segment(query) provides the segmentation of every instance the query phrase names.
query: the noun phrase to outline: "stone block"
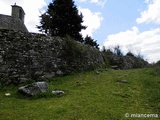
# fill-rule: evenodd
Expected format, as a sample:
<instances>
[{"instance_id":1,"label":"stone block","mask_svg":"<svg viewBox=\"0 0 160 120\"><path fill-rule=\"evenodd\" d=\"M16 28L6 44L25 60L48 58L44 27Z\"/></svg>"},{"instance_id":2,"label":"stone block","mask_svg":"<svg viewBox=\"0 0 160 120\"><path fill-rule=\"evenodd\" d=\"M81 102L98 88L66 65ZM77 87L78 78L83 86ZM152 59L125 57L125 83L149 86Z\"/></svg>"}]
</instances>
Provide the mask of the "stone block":
<instances>
[{"instance_id":1,"label":"stone block","mask_svg":"<svg viewBox=\"0 0 160 120\"><path fill-rule=\"evenodd\" d=\"M24 86L20 87L18 90L19 92L24 94L31 95L32 96L42 92L46 92L48 88L48 84L45 82L37 82Z\"/></svg>"}]
</instances>

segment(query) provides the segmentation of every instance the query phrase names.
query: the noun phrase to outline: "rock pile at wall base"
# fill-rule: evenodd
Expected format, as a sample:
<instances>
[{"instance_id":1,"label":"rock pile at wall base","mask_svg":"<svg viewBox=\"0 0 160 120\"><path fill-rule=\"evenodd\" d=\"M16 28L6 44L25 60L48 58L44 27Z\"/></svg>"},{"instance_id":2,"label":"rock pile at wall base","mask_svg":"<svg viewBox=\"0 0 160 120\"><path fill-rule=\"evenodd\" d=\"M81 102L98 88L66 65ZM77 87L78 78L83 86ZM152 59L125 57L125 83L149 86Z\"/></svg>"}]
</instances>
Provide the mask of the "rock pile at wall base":
<instances>
[{"instance_id":1,"label":"rock pile at wall base","mask_svg":"<svg viewBox=\"0 0 160 120\"><path fill-rule=\"evenodd\" d=\"M9 84L10 83L18 84L20 82L24 82L30 79L51 78L56 76L70 74L68 73L75 72L79 72L91 70L97 67L105 66L105 62L102 55L100 51L92 47L79 43L74 40L71 40L68 36L67 38L53 37L47 36L43 34L39 34L23 32L12 30L0 30L0 82L1 84L5 83Z\"/></svg>"},{"instance_id":2,"label":"rock pile at wall base","mask_svg":"<svg viewBox=\"0 0 160 120\"><path fill-rule=\"evenodd\" d=\"M140 58L133 56L129 56L127 55L125 56L111 55L109 56L108 57L109 61L111 65L116 66L116 69L121 69L123 70L137 68L144 68L148 66L149 64L148 62L141 58Z\"/></svg>"}]
</instances>

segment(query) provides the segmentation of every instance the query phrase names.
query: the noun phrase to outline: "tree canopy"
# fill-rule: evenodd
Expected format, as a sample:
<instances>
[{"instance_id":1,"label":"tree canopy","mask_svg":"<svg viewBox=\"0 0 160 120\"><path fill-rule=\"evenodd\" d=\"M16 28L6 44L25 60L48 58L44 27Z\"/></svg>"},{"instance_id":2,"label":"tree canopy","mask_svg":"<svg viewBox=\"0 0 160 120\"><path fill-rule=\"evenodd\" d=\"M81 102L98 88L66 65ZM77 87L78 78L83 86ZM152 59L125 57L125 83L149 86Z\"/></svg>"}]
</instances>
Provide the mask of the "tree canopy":
<instances>
[{"instance_id":1,"label":"tree canopy","mask_svg":"<svg viewBox=\"0 0 160 120\"><path fill-rule=\"evenodd\" d=\"M95 48L100 49L98 48L99 44L96 43L98 42L93 40L95 39L93 39L89 36L87 35L84 40L84 44L87 44Z\"/></svg>"},{"instance_id":2,"label":"tree canopy","mask_svg":"<svg viewBox=\"0 0 160 120\"><path fill-rule=\"evenodd\" d=\"M83 39L81 33L80 33L82 29L87 29L85 28L87 27L82 25L83 21L83 17L82 13L79 14L78 10L73 0L53 0L48 6L48 8L46 12L40 16L41 20L40 23L41 25L36 27L41 30L39 31L45 31L43 32L48 33L52 35L53 36L61 36L63 37L67 35L71 36L73 38L78 41L83 42Z\"/></svg>"}]
</instances>

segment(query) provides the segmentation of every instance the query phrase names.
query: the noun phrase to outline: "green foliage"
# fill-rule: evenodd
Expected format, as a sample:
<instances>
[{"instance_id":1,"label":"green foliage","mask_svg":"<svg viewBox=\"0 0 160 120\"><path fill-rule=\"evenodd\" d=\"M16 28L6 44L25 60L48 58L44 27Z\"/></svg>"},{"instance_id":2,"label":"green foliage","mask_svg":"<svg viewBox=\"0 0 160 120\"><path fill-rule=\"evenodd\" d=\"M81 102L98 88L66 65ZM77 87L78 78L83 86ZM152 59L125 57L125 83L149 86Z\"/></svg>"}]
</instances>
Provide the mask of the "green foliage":
<instances>
[{"instance_id":1,"label":"green foliage","mask_svg":"<svg viewBox=\"0 0 160 120\"><path fill-rule=\"evenodd\" d=\"M138 58L144 60L144 56L139 52L136 56Z\"/></svg>"},{"instance_id":2,"label":"green foliage","mask_svg":"<svg viewBox=\"0 0 160 120\"><path fill-rule=\"evenodd\" d=\"M159 66L160 66L160 60L158 61L157 61L156 65Z\"/></svg>"},{"instance_id":3,"label":"green foliage","mask_svg":"<svg viewBox=\"0 0 160 120\"><path fill-rule=\"evenodd\" d=\"M102 52L103 60L104 58L105 66L103 67L110 67L109 60L106 54L107 53Z\"/></svg>"},{"instance_id":4,"label":"green foliage","mask_svg":"<svg viewBox=\"0 0 160 120\"><path fill-rule=\"evenodd\" d=\"M101 67L103 66L105 67L103 59L103 56L99 50L88 45L85 45L77 41L76 41L69 36L67 36L63 39L65 39L63 43L62 49L62 54L61 56L62 60L66 61L66 64L62 66L62 70L66 70L65 72L69 73L72 72L81 72L93 70L97 68L97 67Z\"/></svg>"},{"instance_id":5,"label":"green foliage","mask_svg":"<svg viewBox=\"0 0 160 120\"><path fill-rule=\"evenodd\" d=\"M83 21L83 17L81 12L81 14L78 14L78 10L73 0L53 0L53 2L48 5L48 9L45 13L40 16L41 20L40 23L41 25L37 27L38 29L39 27L40 31L46 31L44 32L49 33L53 36L61 36L63 37L67 35L71 36L73 38L78 41L83 42L82 36L80 33L80 31L83 29L87 29L85 28L87 27L82 25Z\"/></svg>"},{"instance_id":6,"label":"green foliage","mask_svg":"<svg viewBox=\"0 0 160 120\"><path fill-rule=\"evenodd\" d=\"M87 48L84 48L86 47L82 44L76 41L69 36L67 36L63 39L65 39L65 42L63 44L63 50L62 57L66 62L67 60L67 66L63 66L65 69L65 67L69 67L72 69L69 71L68 72L72 71L73 73L75 70L79 71L79 70L84 68L82 68L83 62L84 59L85 61L85 55ZM85 69L85 66L84 67Z\"/></svg>"},{"instance_id":7,"label":"green foliage","mask_svg":"<svg viewBox=\"0 0 160 120\"><path fill-rule=\"evenodd\" d=\"M113 51L114 54L119 56L123 56L122 50L121 49L119 45L118 45L114 47L114 53Z\"/></svg>"},{"instance_id":8,"label":"green foliage","mask_svg":"<svg viewBox=\"0 0 160 120\"><path fill-rule=\"evenodd\" d=\"M135 55L131 52L127 52L126 56L130 56L134 57Z\"/></svg>"},{"instance_id":9,"label":"green foliage","mask_svg":"<svg viewBox=\"0 0 160 120\"><path fill-rule=\"evenodd\" d=\"M95 48L100 49L98 48L99 44L96 43L98 42L93 40L95 39L93 39L89 36L87 35L84 40L84 44L87 44Z\"/></svg>"},{"instance_id":10,"label":"green foliage","mask_svg":"<svg viewBox=\"0 0 160 120\"><path fill-rule=\"evenodd\" d=\"M153 67L155 71L156 74L160 76L160 60L158 61L157 62L157 63L153 65Z\"/></svg>"},{"instance_id":11,"label":"green foliage","mask_svg":"<svg viewBox=\"0 0 160 120\"><path fill-rule=\"evenodd\" d=\"M38 31L42 32L44 31L44 32L48 34L50 33L50 29L51 21L50 16L46 13L43 14L39 17L41 17L41 21L40 22L41 26L37 26L38 29L41 29Z\"/></svg>"},{"instance_id":12,"label":"green foliage","mask_svg":"<svg viewBox=\"0 0 160 120\"><path fill-rule=\"evenodd\" d=\"M83 52L83 48L82 47L84 46L80 45L82 44L77 42L69 36L67 36L65 37L66 41L64 46L63 46L65 50L64 51L66 55L64 56L69 57L70 60L74 58L76 58L80 59L82 56Z\"/></svg>"},{"instance_id":13,"label":"green foliage","mask_svg":"<svg viewBox=\"0 0 160 120\"><path fill-rule=\"evenodd\" d=\"M159 81L160 78L154 75L152 69L147 69L121 70L112 70L109 69L105 70L100 70L99 74L95 74L95 71L84 73L74 74L64 77L59 77L48 80L49 86L49 90L45 93L43 93L33 97L29 97L23 96L17 92L17 87L6 87L0 88L0 120L22 120L26 119L33 120L40 120L38 119L47 120L51 119L56 120L93 120L125 120L125 113L133 114L136 113L143 114L147 113L152 114L160 114L159 107L160 86ZM64 90L65 94L64 95L56 96L51 93L54 89ZM128 83L123 83L117 82L123 79L128 81ZM5 96L5 93L11 93L11 96ZM133 119L129 117L128 119ZM138 117L134 119L139 119Z\"/></svg>"},{"instance_id":14,"label":"green foliage","mask_svg":"<svg viewBox=\"0 0 160 120\"><path fill-rule=\"evenodd\" d=\"M119 45L116 46L112 49L114 50L108 49L107 50L104 46L102 49L102 52L105 53L109 61L109 64L113 66L117 66L120 69L126 69L139 68L143 68L148 66L148 62L144 60L142 55L139 52L138 55L136 55L130 51L126 53L128 54L124 55L123 55L122 51Z\"/></svg>"},{"instance_id":15,"label":"green foliage","mask_svg":"<svg viewBox=\"0 0 160 120\"><path fill-rule=\"evenodd\" d=\"M106 49L103 45L102 52L104 53L108 56L113 55L113 53L111 49Z\"/></svg>"}]
</instances>

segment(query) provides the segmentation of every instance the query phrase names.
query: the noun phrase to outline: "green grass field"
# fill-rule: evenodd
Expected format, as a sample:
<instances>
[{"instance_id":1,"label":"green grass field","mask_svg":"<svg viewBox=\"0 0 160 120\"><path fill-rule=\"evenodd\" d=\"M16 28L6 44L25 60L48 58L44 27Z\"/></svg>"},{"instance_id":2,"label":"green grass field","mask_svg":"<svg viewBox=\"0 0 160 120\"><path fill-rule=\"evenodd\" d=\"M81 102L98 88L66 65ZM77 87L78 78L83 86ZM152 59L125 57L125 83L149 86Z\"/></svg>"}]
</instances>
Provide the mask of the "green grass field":
<instances>
[{"instance_id":1,"label":"green grass field","mask_svg":"<svg viewBox=\"0 0 160 120\"><path fill-rule=\"evenodd\" d=\"M121 120L130 119L128 120L136 119L134 120L141 119L154 120L159 118L132 118L131 114L160 114L160 76L157 76L151 68L144 69L122 70L103 70L98 74L94 71L90 72L73 74L68 76L55 78L46 81L49 83L49 90L45 93L40 94L36 96L32 97L23 96L17 92L18 87L12 86L4 87L0 88L0 120ZM57 89L65 91L65 94L57 96L51 94L53 89ZM5 93L11 93L11 96L5 96ZM120 82L118 81L125 80L128 82L126 83ZM128 118L124 117L127 112L129 116Z\"/></svg>"}]
</instances>

